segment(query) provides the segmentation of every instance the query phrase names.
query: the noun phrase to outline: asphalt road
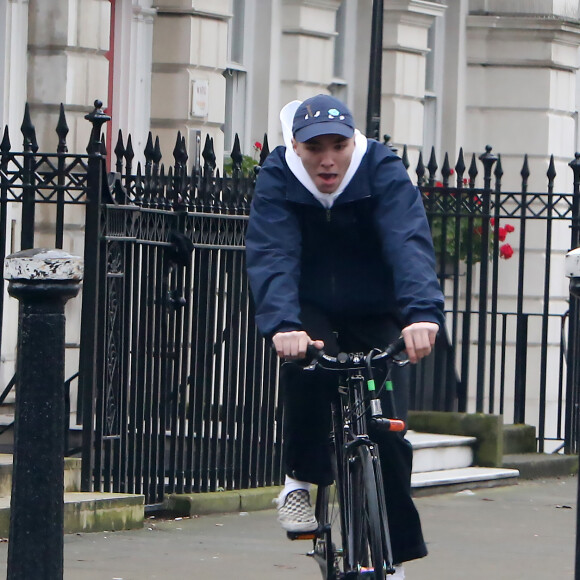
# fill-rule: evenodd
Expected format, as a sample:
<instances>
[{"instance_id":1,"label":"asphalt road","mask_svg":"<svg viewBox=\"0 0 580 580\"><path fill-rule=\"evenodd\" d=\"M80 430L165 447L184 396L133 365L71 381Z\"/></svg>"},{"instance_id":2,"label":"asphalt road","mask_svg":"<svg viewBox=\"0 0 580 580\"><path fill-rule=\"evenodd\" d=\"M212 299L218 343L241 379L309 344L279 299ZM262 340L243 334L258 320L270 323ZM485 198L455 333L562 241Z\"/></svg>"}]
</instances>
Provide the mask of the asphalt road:
<instances>
[{"instance_id":1,"label":"asphalt road","mask_svg":"<svg viewBox=\"0 0 580 580\"><path fill-rule=\"evenodd\" d=\"M515 486L422 497L416 500L422 519L430 554L427 558L406 564L406 580L428 579L433 580L561 580L574 578L577 480L573 477L540 481L524 481ZM170 521L148 519L143 530L109 533L66 535L65 540L65 580L185 580L189 579L280 580L319 580L318 567L305 553L310 548L310 542L289 542L276 523L274 509L254 513L214 515ZM5 578L7 543L0 545L0 570Z\"/></svg>"}]
</instances>

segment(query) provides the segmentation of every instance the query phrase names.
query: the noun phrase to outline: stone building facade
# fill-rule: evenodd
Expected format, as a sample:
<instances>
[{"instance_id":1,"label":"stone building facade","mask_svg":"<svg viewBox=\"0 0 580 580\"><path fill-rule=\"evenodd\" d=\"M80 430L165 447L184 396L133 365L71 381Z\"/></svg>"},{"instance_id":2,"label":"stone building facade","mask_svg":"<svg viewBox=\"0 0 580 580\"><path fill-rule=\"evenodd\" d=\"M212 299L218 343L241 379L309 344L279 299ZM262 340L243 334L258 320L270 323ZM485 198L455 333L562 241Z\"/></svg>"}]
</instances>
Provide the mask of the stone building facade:
<instances>
[{"instance_id":1,"label":"stone building facade","mask_svg":"<svg viewBox=\"0 0 580 580\"><path fill-rule=\"evenodd\" d=\"M358 125L364 129L368 88L372 0L7 0L0 5L0 75L0 122L10 127L16 144L25 101L30 103L41 146L49 147L60 102L75 120L71 125L70 148L84 150L88 131L83 116L96 98L103 100L112 119L108 133L131 133L137 153L143 148L149 130L158 135L167 152L172 149L176 131L181 131L191 149L201 133L213 137L218 154L229 152L235 132L246 152L267 133L273 146L281 141L277 112L287 101L329 91L346 100L354 111ZM389 134L395 146L407 145L413 163L420 150L456 155L461 146L466 153L481 152L488 142L501 154L508 175L511 161L518 166L524 153L546 164L551 153L563 167L578 146L577 116L578 48L580 41L580 8L574 0L384 0L381 134Z\"/></svg>"},{"instance_id":2,"label":"stone building facade","mask_svg":"<svg viewBox=\"0 0 580 580\"><path fill-rule=\"evenodd\" d=\"M230 151L236 133L246 154L267 132L271 148L282 142L278 114L285 102L328 91L348 102L361 129L365 127L373 0L5 0L0 5L0 125L8 125L13 145L23 142L19 130L25 105L28 101L41 149L55 149L55 129L60 103L65 105L70 128L69 150L84 151L91 128L84 118L95 99L101 99L112 119L107 127L109 146L119 130L131 135L137 159L141 159L149 131L159 138L164 156L170 159L178 130L185 137L191 161L206 135L213 137L218 162ZM579 88L580 4L577 0L384 0L380 135L388 134L398 150L407 145L412 169L421 150L427 156L433 146L439 160L448 151L452 165L461 147L466 155L480 154L488 143L502 156L505 189L518 188L523 157L527 153L532 169L529 188L544 190L550 155L554 155L557 173L555 190L570 191L572 181L568 163L580 146L578 123ZM567 282L563 274L553 282L553 300L566 308ZM563 261L570 235L562 231L561 243L553 248L555 263ZM526 249L544 260L541 247L532 244ZM514 287L504 293L507 303L514 298ZM75 235L70 235L70 249L75 250Z\"/></svg>"}]
</instances>

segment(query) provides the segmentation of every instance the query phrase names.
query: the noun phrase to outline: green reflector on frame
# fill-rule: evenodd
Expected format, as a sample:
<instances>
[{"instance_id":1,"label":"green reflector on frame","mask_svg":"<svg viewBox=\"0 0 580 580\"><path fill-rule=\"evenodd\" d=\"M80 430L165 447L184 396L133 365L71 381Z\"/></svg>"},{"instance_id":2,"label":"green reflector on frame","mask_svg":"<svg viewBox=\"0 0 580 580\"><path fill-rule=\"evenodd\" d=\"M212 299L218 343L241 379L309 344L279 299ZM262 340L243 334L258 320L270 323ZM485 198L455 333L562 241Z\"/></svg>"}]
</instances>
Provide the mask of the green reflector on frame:
<instances>
[{"instance_id":1,"label":"green reflector on frame","mask_svg":"<svg viewBox=\"0 0 580 580\"><path fill-rule=\"evenodd\" d=\"M386 390L389 391L393 391L393 385L392 381L388 380L386 382Z\"/></svg>"},{"instance_id":2,"label":"green reflector on frame","mask_svg":"<svg viewBox=\"0 0 580 580\"><path fill-rule=\"evenodd\" d=\"M369 391L375 391L375 381L372 379L367 381L367 386Z\"/></svg>"}]
</instances>

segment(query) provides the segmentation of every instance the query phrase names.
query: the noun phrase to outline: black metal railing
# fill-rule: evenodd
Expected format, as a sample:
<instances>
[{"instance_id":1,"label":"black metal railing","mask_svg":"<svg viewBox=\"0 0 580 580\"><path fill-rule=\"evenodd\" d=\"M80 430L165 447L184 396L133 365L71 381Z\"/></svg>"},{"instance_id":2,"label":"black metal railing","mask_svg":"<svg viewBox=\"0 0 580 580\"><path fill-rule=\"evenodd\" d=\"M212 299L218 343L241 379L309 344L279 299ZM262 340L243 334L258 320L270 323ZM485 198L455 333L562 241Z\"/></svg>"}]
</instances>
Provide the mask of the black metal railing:
<instances>
[{"instance_id":1,"label":"black metal railing","mask_svg":"<svg viewBox=\"0 0 580 580\"><path fill-rule=\"evenodd\" d=\"M247 488L281 483L281 412L277 403L277 359L256 331L245 273L244 237L255 176L242 173L243 158L237 138L232 155L232 174L220 176L211 139L207 137L201 159L189 160L183 137L178 134L170 159L165 164L158 140L150 134L142 163L136 163L131 141L120 133L111 160L112 173L106 173L107 156L100 133L108 119L98 102L86 119L94 125L86 155L69 155L66 149L66 119L62 109L57 131L58 151L53 154L38 153L28 113L23 124L24 151L14 153L6 135L0 146L0 229L9 232L9 217L18 214L19 235L1 237L0 255L38 243L38 206L55 208L48 218L54 229L50 243L62 247L69 209L78 204L85 230L85 261L76 421L82 428L83 488L145 493L147 504L161 503L165 493ZM537 425L540 450L563 443L570 452L576 433L577 416L574 368L566 363L566 349L577 315L562 296L553 298L555 241L572 226L572 248L578 241L578 188L577 161L572 163L575 181L573 194L554 193L555 165L550 163L546 193L528 193L529 166L525 159L520 192L503 193L501 160L488 149L479 161L473 156L468 170L461 152L453 169L446 157L440 172L433 153L426 169L420 157L416 172L434 237L438 272L447 302L447 330L439 337L435 356L416 368L411 404L414 409L455 410L505 414L506 420ZM482 187L477 187L478 165L483 167ZM266 139L259 162L269 154ZM537 291L530 298L530 276Z\"/></svg>"},{"instance_id":2,"label":"black metal railing","mask_svg":"<svg viewBox=\"0 0 580 580\"><path fill-rule=\"evenodd\" d=\"M546 193L528 193L530 171L526 155L521 172L521 188L519 192L503 192L501 158L492 154L490 146L479 159L483 168L483 187L477 188L478 163L473 155L467 173L463 153L459 154L455 167L451 169L447 155L439 174L434 152L426 169L420 156L416 170L434 240L438 274L447 302L448 311L447 340L453 353L458 375L444 363L434 381L438 388L456 388L456 401L439 395L439 409L503 414L508 422L534 424L537 428L539 450L544 452L546 440L569 441L564 431L566 368L565 362L568 314L568 295L553 296L553 287L562 288L555 276L561 271L553 263L554 255L562 257L569 248L561 248L561 239L569 239L574 248L574 227L570 238L569 228L578 221L578 194L576 185L572 194L554 193L555 165L552 156L546 174L547 182ZM433 408L432 399L427 406L415 401L416 408ZM560 247L554 247L554 239L559 239Z\"/></svg>"}]
</instances>

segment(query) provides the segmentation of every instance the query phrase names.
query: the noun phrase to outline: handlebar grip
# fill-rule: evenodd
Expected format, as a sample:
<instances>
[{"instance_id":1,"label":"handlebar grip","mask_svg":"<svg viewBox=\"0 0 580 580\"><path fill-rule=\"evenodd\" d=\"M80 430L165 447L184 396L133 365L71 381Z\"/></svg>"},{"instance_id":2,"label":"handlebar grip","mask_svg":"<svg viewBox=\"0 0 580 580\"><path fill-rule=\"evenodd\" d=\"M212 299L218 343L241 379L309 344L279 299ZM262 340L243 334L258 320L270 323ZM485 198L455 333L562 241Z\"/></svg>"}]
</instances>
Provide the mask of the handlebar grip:
<instances>
[{"instance_id":1,"label":"handlebar grip","mask_svg":"<svg viewBox=\"0 0 580 580\"><path fill-rule=\"evenodd\" d=\"M388 346L385 351L390 357L395 356L404 350L405 350L405 342L403 336L401 336Z\"/></svg>"},{"instance_id":2,"label":"handlebar grip","mask_svg":"<svg viewBox=\"0 0 580 580\"><path fill-rule=\"evenodd\" d=\"M306 358L311 360L314 361L319 359L323 356L325 355L324 350L316 348L313 344L311 344L307 346L306 353L307 357Z\"/></svg>"},{"instance_id":3,"label":"handlebar grip","mask_svg":"<svg viewBox=\"0 0 580 580\"><path fill-rule=\"evenodd\" d=\"M405 421L398 419L390 419L378 417L371 419L371 424L375 427L382 431L401 432L405 430L406 426Z\"/></svg>"}]
</instances>

